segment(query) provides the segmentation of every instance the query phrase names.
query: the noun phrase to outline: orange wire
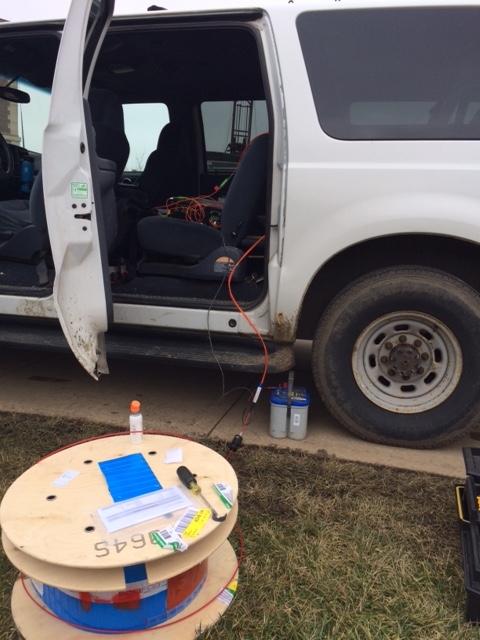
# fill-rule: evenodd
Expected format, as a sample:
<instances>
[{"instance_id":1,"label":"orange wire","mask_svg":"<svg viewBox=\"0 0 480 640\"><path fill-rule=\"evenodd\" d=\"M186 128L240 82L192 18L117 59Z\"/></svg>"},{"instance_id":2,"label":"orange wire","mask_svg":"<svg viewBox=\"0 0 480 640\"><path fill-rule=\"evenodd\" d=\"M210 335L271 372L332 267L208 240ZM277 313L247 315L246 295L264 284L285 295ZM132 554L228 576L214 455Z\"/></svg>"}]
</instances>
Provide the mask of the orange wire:
<instances>
[{"instance_id":1,"label":"orange wire","mask_svg":"<svg viewBox=\"0 0 480 640\"><path fill-rule=\"evenodd\" d=\"M220 204L213 198L214 193L202 196L178 198L173 202L167 202L165 206L168 212L167 217L178 211L183 214L184 218L189 221L197 223L203 223L205 219L205 208L208 207L214 209L222 210L222 205Z\"/></svg>"},{"instance_id":2,"label":"orange wire","mask_svg":"<svg viewBox=\"0 0 480 640\"><path fill-rule=\"evenodd\" d=\"M235 264L229 275L227 282L227 286L230 298L238 312L239 312L253 330L259 339L263 349L264 355L264 365L261 379L259 384L263 385L267 373L269 356L268 355L268 351L264 339L257 328L240 306L234 297L231 286L232 279L237 267L241 264L243 260L247 258L250 253L267 237L264 235L259 238L256 241L242 256L239 261Z\"/></svg>"},{"instance_id":3,"label":"orange wire","mask_svg":"<svg viewBox=\"0 0 480 640\"><path fill-rule=\"evenodd\" d=\"M161 208L166 208L167 210L174 211L178 208L180 208L180 204L186 202L197 203L192 205L195 210L196 205L203 207L199 200L211 200L210 206L221 209L223 208L214 197L220 189L216 186L213 192L207 195L203 195L194 197L188 197L180 198L173 203L169 203L170 197ZM228 178L228 180L232 179L236 172L239 165L251 144L259 137L268 134L265 132L260 134L259 134L249 141L249 142L243 149L232 173ZM193 215L191 221L198 222L203 222L204 216L199 220L195 219L196 215ZM158 206L154 206L152 209L160 208ZM190 218L186 216L186 219L190 220ZM187 206L187 214L189 208Z\"/></svg>"}]
</instances>

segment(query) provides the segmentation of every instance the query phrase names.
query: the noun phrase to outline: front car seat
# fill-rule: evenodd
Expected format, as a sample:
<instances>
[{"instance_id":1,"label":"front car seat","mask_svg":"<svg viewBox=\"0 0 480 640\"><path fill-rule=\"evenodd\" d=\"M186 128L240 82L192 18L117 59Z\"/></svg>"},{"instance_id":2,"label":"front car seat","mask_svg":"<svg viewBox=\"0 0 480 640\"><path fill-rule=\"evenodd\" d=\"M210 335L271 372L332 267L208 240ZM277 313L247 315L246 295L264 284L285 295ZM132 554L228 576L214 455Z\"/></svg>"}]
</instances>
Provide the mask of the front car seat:
<instances>
[{"instance_id":1,"label":"front car seat","mask_svg":"<svg viewBox=\"0 0 480 640\"><path fill-rule=\"evenodd\" d=\"M49 246L41 170L35 178L29 201L16 200L0 202L0 258L35 264L44 256ZM124 120L122 104L116 95L105 89L92 89L89 96L90 117L95 133L95 147L98 158L98 167L102 175L108 173L112 166L115 173L115 184L118 185L129 156L129 144L124 129ZM112 204L108 212L106 227L107 246L112 245L116 231L116 210ZM88 122L89 115L86 109L86 117ZM107 184L103 191L109 190ZM107 166L109 162L115 165Z\"/></svg>"}]
</instances>

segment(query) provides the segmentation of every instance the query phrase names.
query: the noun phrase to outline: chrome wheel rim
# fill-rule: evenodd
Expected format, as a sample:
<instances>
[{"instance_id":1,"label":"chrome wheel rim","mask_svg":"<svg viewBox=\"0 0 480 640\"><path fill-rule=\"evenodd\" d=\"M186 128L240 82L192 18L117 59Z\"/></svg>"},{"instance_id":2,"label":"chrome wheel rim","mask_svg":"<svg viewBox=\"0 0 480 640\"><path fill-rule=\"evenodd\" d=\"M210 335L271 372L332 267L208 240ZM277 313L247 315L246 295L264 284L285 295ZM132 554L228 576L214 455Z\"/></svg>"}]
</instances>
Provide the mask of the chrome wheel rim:
<instances>
[{"instance_id":1,"label":"chrome wheel rim","mask_svg":"<svg viewBox=\"0 0 480 640\"><path fill-rule=\"evenodd\" d=\"M352 366L355 379L362 393L376 405L391 412L410 414L426 411L443 403L453 392L457 386L462 372L463 364L461 349L457 339L447 326L431 316L417 312L397 312L378 318L364 329L355 343L352 358Z\"/></svg>"}]
</instances>

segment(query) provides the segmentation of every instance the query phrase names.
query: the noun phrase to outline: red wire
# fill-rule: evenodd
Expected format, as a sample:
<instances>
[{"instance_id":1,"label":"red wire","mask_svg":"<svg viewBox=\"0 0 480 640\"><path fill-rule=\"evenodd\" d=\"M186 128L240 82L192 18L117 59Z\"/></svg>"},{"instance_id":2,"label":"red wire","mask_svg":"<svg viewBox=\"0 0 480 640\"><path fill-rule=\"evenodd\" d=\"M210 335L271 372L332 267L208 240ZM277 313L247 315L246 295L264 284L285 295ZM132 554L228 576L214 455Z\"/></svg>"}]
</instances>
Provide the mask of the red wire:
<instances>
[{"instance_id":1,"label":"red wire","mask_svg":"<svg viewBox=\"0 0 480 640\"><path fill-rule=\"evenodd\" d=\"M118 436L127 436L131 434L128 430L124 432L116 432L95 436L71 443L55 450L47 454L35 462L36 464L58 453L78 445L102 439ZM189 437L173 433L150 430L143 431L144 434L171 436L191 441Z\"/></svg>"},{"instance_id":2,"label":"red wire","mask_svg":"<svg viewBox=\"0 0 480 640\"><path fill-rule=\"evenodd\" d=\"M236 269L260 243L267 236L263 235L257 239L253 245L246 251L235 265L230 273L227 281L227 285L230 298L235 307L253 330L261 342L264 354L264 364L262 376L260 380L260 384L263 385L264 380L265 380L268 368L268 351L264 339L257 328L239 305L234 296L232 291L231 284Z\"/></svg>"},{"instance_id":3,"label":"red wire","mask_svg":"<svg viewBox=\"0 0 480 640\"><path fill-rule=\"evenodd\" d=\"M209 207L211 209L216 209L221 213L222 205L212 197L215 193L215 190L212 194L193 197L178 198L173 202L169 203L168 199L165 206L168 212L167 216L170 215L178 210L184 215L184 219L192 222L203 223L205 218L205 207Z\"/></svg>"},{"instance_id":4,"label":"red wire","mask_svg":"<svg viewBox=\"0 0 480 640\"><path fill-rule=\"evenodd\" d=\"M241 262L267 237L263 235L243 254L238 262L234 266L228 277L227 284L229 296L235 307L253 330L259 339L263 349L264 355L264 365L262 375L259 384L262 387L267 374L269 357L267 348L262 336L257 328L245 313L236 300L232 292L231 283L236 269ZM239 435L242 436L245 428L250 420L252 414L252 410L249 410L242 421L242 427ZM235 451L231 448L226 456L227 462Z\"/></svg>"}]
</instances>

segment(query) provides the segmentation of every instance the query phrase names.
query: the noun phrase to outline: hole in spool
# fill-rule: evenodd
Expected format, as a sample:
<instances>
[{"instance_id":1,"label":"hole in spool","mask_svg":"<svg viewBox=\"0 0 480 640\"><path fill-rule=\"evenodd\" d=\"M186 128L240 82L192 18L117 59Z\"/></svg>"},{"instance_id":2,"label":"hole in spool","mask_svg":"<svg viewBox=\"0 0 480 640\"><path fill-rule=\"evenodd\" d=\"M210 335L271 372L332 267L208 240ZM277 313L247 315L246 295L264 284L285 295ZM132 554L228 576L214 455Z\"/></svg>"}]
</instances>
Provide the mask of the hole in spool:
<instances>
[{"instance_id":1,"label":"hole in spool","mask_svg":"<svg viewBox=\"0 0 480 640\"><path fill-rule=\"evenodd\" d=\"M152 456L157 454L157 451L150 451L149 450L148 455L152 455Z\"/></svg>"},{"instance_id":2,"label":"hole in spool","mask_svg":"<svg viewBox=\"0 0 480 640\"><path fill-rule=\"evenodd\" d=\"M48 501L52 501L56 499L58 497L55 495L50 495L46 497L47 502Z\"/></svg>"},{"instance_id":3,"label":"hole in spool","mask_svg":"<svg viewBox=\"0 0 480 640\"><path fill-rule=\"evenodd\" d=\"M95 531L95 527L92 525L90 525L84 528L85 533L86 532L89 533Z\"/></svg>"},{"instance_id":4,"label":"hole in spool","mask_svg":"<svg viewBox=\"0 0 480 640\"><path fill-rule=\"evenodd\" d=\"M86 459L88 460L84 460L84 464L90 464L94 461L90 459Z\"/></svg>"}]
</instances>

